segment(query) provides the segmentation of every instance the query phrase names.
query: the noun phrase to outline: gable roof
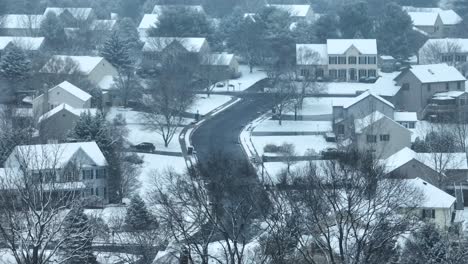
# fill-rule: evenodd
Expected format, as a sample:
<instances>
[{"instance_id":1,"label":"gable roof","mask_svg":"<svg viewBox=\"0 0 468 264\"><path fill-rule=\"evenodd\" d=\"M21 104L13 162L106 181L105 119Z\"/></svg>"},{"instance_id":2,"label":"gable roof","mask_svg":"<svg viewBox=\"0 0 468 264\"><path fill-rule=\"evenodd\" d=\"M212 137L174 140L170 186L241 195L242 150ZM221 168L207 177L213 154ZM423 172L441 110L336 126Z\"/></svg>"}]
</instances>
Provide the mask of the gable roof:
<instances>
[{"instance_id":1,"label":"gable roof","mask_svg":"<svg viewBox=\"0 0 468 264\"><path fill-rule=\"evenodd\" d=\"M155 26L155 25L159 20L159 15L157 14L144 14L144 15L138 27L140 29L149 29Z\"/></svg>"},{"instance_id":2,"label":"gable roof","mask_svg":"<svg viewBox=\"0 0 468 264\"><path fill-rule=\"evenodd\" d=\"M381 97L369 91L366 91L358 96L346 102L343 106L344 108L348 108L357 103L361 101L370 96L374 97L375 98L385 104L391 107L391 108L395 108L393 104Z\"/></svg>"},{"instance_id":3,"label":"gable roof","mask_svg":"<svg viewBox=\"0 0 468 264\"><path fill-rule=\"evenodd\" d=\"M456 202L456 198L450 195L442 190L427 182L418 177L414 179L405 179L404 181L410 186L421 192L424 198L422 202L417 208L450 208Z\"/></svg>"},{"instance_id":4,"label":"gable roof","mask_svg":"<svg viewBox=\"0 0 468 264\"><path fill-rule=\"evenodd\" d=\"M414 25L417 26L434 26L438 18L439 17L440 17L438 13L426 12L407 12L413 22Z\"/></svg>"},{"instance_id":5,"label":"gable roof","mask_svg":"<svg viewBox=\"0 0 468 264\"><path fill-rule=\"evenodd\" d=\"M454 67L443 63L441 64L417 65L412 65L409 69L421 83L436 83L440 82L461 81L466 81L465 77Z\"/></svg>"},{"instance_id":6,"label":"gable roof","mask_svg":"<svg viewBox=\"0 0 468 264\"><path fill-rule=\"evenodd\" d=\"M116 26L117 22L117 20L95 20L91 23L90 28L92 30L106 30L111 31Z\"/></svg>"},{"instance_id":7,"label":"gable roof","mask_svg":"<svg viewBox=\"0 0 468 264\"><path fill-rule=\"evenodd\" d=\"M77 56L59 55L55 55L51 57L51 58L46 64L39 72L43 72L47 73L49 68L49 64L54 62L55 60L59 59L63 60L70 59L76 63L78 67L78 68L82 73L86 75L90 73L104 60L106 60L102 57L92 56ZM65 74L69 74L71 73L63 72L61 73Z\"/></svg>"},{"instance_id":8,"label":"gable roof","mask_svg":"<svg viewBox=\"0 0 468 264\"><path fill-rule=\"evenodd\" d=\"M1 28L12 29L39 29L41 23L45 16L41 15L37 15L15 14L8 14L10 15L6 15L2 16L2 22L0 25Z\"/></svg>"},{"instance_id":9,"label":"gable roof","mask_svg":"<svg viewBox=\"0 0 468 264\"><path fill-rule=\"evenodd\" d=\"M234 58L234 54L222 53L211 53L203 56L201 60L201 64L204 65L224 66L229 66Z\"/></svg>"},{"instance_id":10,"label":"gable roof","mask_svg":"<svg viewBox=\"0 0 468 264\"><path fill-rule=\"evenodd\" d=\"M457 52L461 52L465 53L468 52L468 38L441 38L437 39L428 39L420 49L420 51L424 49L433 46L438 48L436 49L440 49L440 52L446 53L449 52L453 53Z\"/></svg>"},{"instance_id":11,"label":"gable roof","mask_svg":"<svg viewBox=\"0 0 468 264\"><path fill-rule=\"evenodd\" d=\"M71 143L53 144L31 145L26 145L16 146L5 163L5 167L17 167L18 157L20 163L30 170L58 169L66 167L67 164L72 161L81 162L77 159L76 154L81 151L85 153L97 166L106 166L107 162L103 154L96 143L93 141L91 142L83 142Z\"/></svg>"},{"instance_id":12,"label":"gable roof","mask_svg":"<svg viewBox=\"0 0 468 264\"><path fill-rule=\"evenodd\" d=\"M0 36L0 50L2 50L6 48L9 44L12 44L25 50L33 51L38 50L41 48L44 42L45 38L43 37L18 37L4 36Z\"/></svg>"},{"instance_id":13,"label":"gable roof","mask_svg":"<svg viewBox=\"0 0 468 264\"><path fill-rule=\"evenodd\" d=\"M81 114L89 112L92 115L96 115L96 114L98 110L93 108L74 108L68 105L68 104L63 103L49 111L39 117L38 122L39 123L59 113L63 110L64 110L78 117L82 115Z\"/></svg>"},{"instance_id":14,"label":"gable roof","mask_svg":"<svg viewBox=\"0 0 468 264\"><path fill-rule=\"evenodd\" d=\"M455 11L451 9L431 8L423 7L403 6L402 8L409 14L413 21L414 25L419 26L432 26L436 23L437 17L440 17L443 24L446 25L455 25L461 23L462 19Z\"/></svg>"},{"instance_id":15,"label":"gable roof","mask_svg":"<svg viewBox=\"0 0 468 264\"><path fill-rule=\"evenodd\" d=\"M312 9L313 8L309 5L290 5L284 4L286 5L276 4L272 4L268 6L274 7L287 12L291 14L291 16L298 17L305 17Z\"/></svg>"},{"instance_id":16,"label":"gable roof","mask_svg":"<svg viewBox=\"0 0 468 264\"><path fill-rule=\"evenodd\" d=\"M327 44L296 44L296 63L299 65L327 65L328 61Z\"/></svg>"},{"instance_id":17,"label":"gable roof","mask_svg":"<svg viewBox=\"0 0 468 264\"><path fill-rule=\"evenodd\" d=\"M48 91L54 90L58 88L61 88L83 101L86 101L92 98L92 96L88 93L82 90L76 86L72 84L67 81L65 81Z\"/></svg>"},{"instance_id":18,"label":"gable roof","mask_svg":"<svg viewBox=\"0 0 468 264\"><path fill-rule=\"evenodd\" d=\"M400 112L396 111L398 112L394 112L394 120L398 122L414 122L418 121L417 117L417 113L415 112Z\"/></svg>"},{"instance_id":19,"label":"gable roof","mask_svg":"<svg viewBox=\"0 0 468 264\"><path fill-rule=\"evenodd\" d=\"M158 52L162 51L171 44L176 41L182 45L187 51L192 52L200 52L203 45L207 40L204 38L187 38L165 37L150 37L145 39L145 43L142 51L153 52Z\"/></svg>"},{"instance_id":20,"label":"gable roof","mask_svg":"<svg viewBox=\"0 0 468 264\"><path fill-rule=\"evenodd\" d=\"M165 9L169 9L182 8L187 9L191 11L204 13L205 12L203 6L199 5L155 5L152 12L154 14L159 14L159 15L164 12Z\"/></svg>"},{"instance_id":21,"label":"gable roof","mask_svg":"<svg viewBox=\"0 0 468 264\"><path fill-rule=\"evenodd\" d=\"M330 54L342 54L346 52L352 45L362 54L377 54L377 44L376 39L327 39L327 52L330 56Z\"/></svg>"},{"instance_id":22,"label":"gable roof","mask_svg":"<svg viewBox=\"0 0 468 264\"><path fill-rule=\"evenodd\" d=\"M403 129L408 130L402 126L398 123L396 122L392 119L378 111L374 111L374 112L360 119L355 119L354 121L355 133L362 133L364 129L381 120L385 119Z\"/></svg>"},{"instance_id":23,"label":"gable roof","mask_svg":"<svg viewBox=\"0 0 468 264\"><path fill-rule=\"evenodd\" d=\"M68 7L64 8L58 7L48 7L44 12L44 16L48 14L47 13L51 12L54 13L58 16L60 16L63 12L67 11L76 19L88 19L94 10L91 8L74 8Z\"/></svg>"}]
</instances>

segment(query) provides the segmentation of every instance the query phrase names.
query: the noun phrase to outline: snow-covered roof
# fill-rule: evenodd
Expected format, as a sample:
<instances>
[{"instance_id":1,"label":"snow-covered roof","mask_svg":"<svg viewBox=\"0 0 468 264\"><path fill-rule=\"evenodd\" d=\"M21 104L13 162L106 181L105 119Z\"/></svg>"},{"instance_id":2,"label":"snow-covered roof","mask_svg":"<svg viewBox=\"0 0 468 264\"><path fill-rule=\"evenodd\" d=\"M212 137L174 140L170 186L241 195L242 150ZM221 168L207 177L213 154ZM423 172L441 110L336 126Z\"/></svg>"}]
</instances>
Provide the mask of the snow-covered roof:
<instances>
[{"instance_id":1,"label":"snow-covered roof","mask_svg":"<svg viewBox=\"0 0 468 264\"><path fill-rule=\"evenodd\" d=\"M395 58L393 56L387 55L381 55L380 58L384 60L394 60Z\"/></svg>"},{"instance_id":2,"label":"snow-covered roof","mask_svg":"<svg viewBox=\"0 0 468 264\"><path fill-rule=\"evenodd\" d=\"M387 174L409 162L412 160L416 160L437 171L442 168L441 164L443 163L443 168L450 170L468 170L466 154L464 153L417 153L409 148L405 147L385 160L383 163L386 167ZM436 162L437 159L440 162Z\"/></svg>"},{"instance_id":3,"label":"snow-covered roof","mask_svg":"<svg viewBox=\"0 0 468 264\"><path fill-rule=\"evenodd\" d=\"M115 26L117 22L117 20L95 20L91 23L90 28L92 30L107 30L112 31Z\"/></svg>"},{"instance_id":4,"label":"snow-covered roof","mask_svg":"<svg viewBox=\"0 0 468 264\"><path fill-rule=\"evenodd\" d=\"M210 54L204 55L201 62L204 65L210 65L223 66L229 66L234 58L234 54L222 53L212 53Z\"/></svg>"},{"instance_id":5,"label":"snow-covered roof","mask_svg":"<svg viewBox=\"0 0 468 264\"><path fill-rule=\"evenodd\" d=\"M102 79L98 84L98 88L99 87L103 90L110 90L115 88L114 85L115 81L114 80L114 76L110 75L105 75Z\"/></svg>"},{"instance_id":6,"label":"snow-covered roof","mask_svg":"<svg viewBox=\"0 0 468 264\"><path fill-rule=\"evenodd\" d=\"M0 25L1 28L14 29L39 29L41 23L45 16L41 15L37 15L15 14L8 14L10 15L5 15L0 19L2 19L2 23Z\"/></svg>"},{"instance_id":7,"label":"snow-covered roof","mask_svg":"<svg viewBox=\"0 0 468 264\"><path fill-rule=\"evenodd\" d=\"M291 16L298 17L305 17L312 9L313 8L309 5L288 5L272 4L271 7L274 7L282 10L287 12L291 14Z\"/></svg>"},{"instance_id":8,"label":"snow-covered roof","mask_svg":"<svg viewBox=\"0 0 468 264\"><path fill-rule=\"evenodd\" d=\"M0 36L0 50L6 49L4 48L11 43L18 47L23 48L21 49L32 51L39 50L42 46L44 42L45 37L18 37L4 36Z\"/></svg>"},{"instance_id":9,"label":"snow-covered roof","mask_svg":"<svg viewBox=\"0 0 468 264\"><path fill-rule=\"evenodd\" d=\"M75 19L81 19L85 20L89 18L93 11L93 9L91 8L68 8L52 7L48 7L44 12L44 16L48 14L46 13L52 12L56 14L57 16L61 15L64 11L68 11Z\"/></svg>"},{"instance_id":10,"label":"snow-covered roof","mask_svg":"<svg viewBox=\"0 0 468 264\"><path fill-rule=\"evenodd\" d=\"M199 5L155 5L152 12L154 14L161 14L165 10L169 9L182 8L187 9L191 11L204 13L205 12L203 6Z\"/></svg>"},{"instance_id":11,"label":"snow-covered roof","mask_svg":"<svg viewBox=\"0 0 468 264\"><path fill-rule=\"evenodd\" d=\"M92 96L88 93L82 90L76 86L72 84L67 81L64 81L55 87L50 90L54 90L58 88L61 88L80 99L80 100L85 101L89 100Z\"/></svg>"},{"instance_id":12,"label":"snow-covered roof","mask_svg":"<svg viewBox=\"0 0 468 264\"><path fill-rule=\"evenodd\" d=\"M464 94L466 94L466 92L462 91L447 91L449 92L444 92L436 93L433 95L433 99L440 100L442 100L455 99Z\"/></svg>"},{"instance_id":13,"label":"snow-covered roof","mask_svg":"<svg viewBox=\"0 0 468 264\"><path fill-rule=\"evenodd\" d=\"M201 49L206 42L206 38L187 38L165 37L150 37L145 39L145 43L142 51L155 52L159 52L164 50L164 49L175 41L179 42L187 51L192 52L200 52Z\"/></svg>"},{"instance_id":14,"label":"snow-covered roof","mask_svg":"<svg viewBox=\"0 0 468 264\"><path fill-rule=\"evenodd\" d=\"M46 64L41 70L40 72L48 72L49 68L49 63L53 63L55 61L59 59L63 60L70 59L76 63L78 67L79 70L84 74L88 74L92 72L104 59L103 57L91 56L78 56L58 55L54 55ZM66 74L70 74L68 73L63 73Z\"/></svg>"},{"instance_id":15,"label":"snow-covered roof","mask_svg":"<svg viewBox=\"0 0 468 264\"><path fill-rule=\"evenodd\" d=\"M404 181L410 186L421 192L423 196L423 200L421 204L416 207L420 208L451 208L457 199L440 189L429 183L425 181L420 178L416 178L414 179L405 179Z\"/></svg>"},{"instance_id":16,"label":"snow-covered roof","mask_svg":"<svg viewBox=\"0 0 468 264\"><path fill-rule=\"evenodd\" d=\"M360 119L355 119L354 122L355 132L359 134L360 133L362 133L364 129L370 126L376 122L382 119L387 118L393 122L395 122L380 112L378 111L374 111L374 112Z\"/></svg>"},{"instance_id":17,"label":"snow-covered roof","mask_svg":"<svg viewBox=\"0 0 468 264\"><path fill-rule=\"evenodd\" d=\"M402 8L409 14L413 21L414 25L419 26L433 26L438 16L440 17L444 25L455 25L461 23L462 19L454 10L450 9L447 10L439 8L416 7L410 6L403 6Z\"/></svg>"},{"instance_id":18,"label":"snow-covered roof","mask_svg":"<svg viewBox=\"0 0 468 264\"><path fill-rule=\"evenodd\" d=\"M466 81L465 77L454 67L443 63L441 64L417 65L413 65L409 70L423 83L436 83L441 82L462 81Z\"/></svg>"},{"instance_id":19,"label":"snow-covered roof","mask_svg":"<svg viewBox=\"0 0 468 264\"><path fill-rule=\"evenodd\" d=\"M6 162L4 167L17 167L18 158L21 165L25 166L29 170L59 169L65 167L69 162L73 161L79 163L87 161L79 159L82 158L76 155L81 151L97 166L106 166L107 162L103 154L94 140L93 142L85 142L69 143L53 144L31 145L26 145L16 146Z\"/></svg>"},{"instance_id":20,"label":"snow-covered roof","mask_svg":"<svg viewBox=\"0 0 468 264\"><path fill-rule=\"evenodd\" d=\"M144 15L138 27L140 29L149 29L155 26L156 24L159 20L159 15L157 14L144 14Z\"/></svg>"},{"instance_id":21,"label":"snow-covered roof","mask_svg":"<svg viewBox=\"0 0 468 264\"><path fill-rule=\"evenodd\" d=\"M92 115L96 115L98 111L97 109L91 108L73 108L73 107L68 105L68 104L63 103L49 111L39 117L38 122L39 123L47 119L64 110L68 111L69 113L74 115L78 117L82 114L84 113L88 113L88 112Z\"/></svg>"},{"instance_id":22,"label":"snow-covered roof","mask_svg":"<svg viewBox=\"0 0 468 264\"><path fill-rule=\"evenodd\" d=\"M370 96L371 96L379 100L385 104L386 104L392 108L394 108L394 105L388 101L378 95L375 94L369 91L366 91L358 96L346 102L343 106L344 108L348 108L366 98Z\"/></svg>"},{"instance_id":23,"label":"snow-covered roof","mask_svg":"<svg viewBox=\"0 0 468 264\"><path fill-rule=\"evenodd\" d=\"M328 61L327 44L296 44L296 61L297 65L328 65Z\"/></svg>"},{"instance_id":24,"label":"snow-covered roof","mask_svg":"<svg viewBox=\"0 0 468 264\"><path fill-rule=\"evenodd\" d=\"M428 39L425 43L421 48L420 50L431 47L435 47L439 50L440 48L440 52L445 53L451 52L452 53L464 53L468 52L468 39L466 38L444 38L442 39Z\"/></svg>"},{"instance_id":25,"label":"snow-covered roof","mask_svg":"<svg viewBox=\"0 0 468 264\"><path fill-rule=\"evenodd\" d=\"M396 82L395 79L400 73L399 72L395 72L389 73L379 72L379 77L375 83L374 83L370 89L371 92L377 95L384 96L392 97L396 95L401 88Z\"/></svg>"},{"instance_id":26,"label":"snow-covered roof","mask_svg":"<svg viewBox=\"0 0 468 264\"><path fill-rule=\"evenodd\" d=\"M394 120L398 122L416 122L418 121L417 117L417 113L415 112L394 112Z\"/></svg>"},{"instance_id":27,"label":"snow-covered roof","mask_svg":"<svg viewBox=\"0 0 468 264\"><path fill-rule=\"evenodd\" d=\"M327 39L327 52L329 55L334 54L344 54L349 48L353 46L362 54L372 55L377 54L377 44L376 39Z\"/></svg>"}]
</instances>

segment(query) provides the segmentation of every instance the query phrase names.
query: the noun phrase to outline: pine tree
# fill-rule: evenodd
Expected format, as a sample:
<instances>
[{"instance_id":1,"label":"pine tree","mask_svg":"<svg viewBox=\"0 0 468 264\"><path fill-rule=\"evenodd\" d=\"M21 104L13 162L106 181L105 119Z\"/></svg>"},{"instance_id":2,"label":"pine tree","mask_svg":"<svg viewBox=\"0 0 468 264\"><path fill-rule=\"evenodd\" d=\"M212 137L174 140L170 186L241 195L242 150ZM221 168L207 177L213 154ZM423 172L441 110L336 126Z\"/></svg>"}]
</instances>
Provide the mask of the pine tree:
<instances>
[{"instance_id":1,"label":"pine tree","mask_svg":"<svg viewBox=\"0 0 468 264\"><path fill-rule=\"evenodd\" d=\"M147 209L145 203L139 195L134 195L131 199L130 204L128 207L125 218L125 224L130 230L137 231L147 230L155 227L155 223L152 216Z\"/></svg>"},{"instance_id":2,"label":"pine tree","mask_svg":"<svg viewBox=\"0 0 468 264\"><path fill-rule=\"evenodd\" d=\"M96 258L93 254L91 247L92 246L93 234L88 217L84 213L82 206L74 206L65 217L64 221L62 234L64 238L64 242L61 249L63 257L67 259L66 264L92 264L97 263Z\"/></svg>"},{"instance_id":3,"label":"pine tree","mask_svg":"<svg viewBox=\"0 0 468 264\"><path fill-rule=\"evenodd\" d=\"M52 47L58 48L63 47L65 40L66 42L66 37L63 24L61 22L54 12L48 12L46 18L42 21L40 26L42 35L44 36L49 46L54 46Z\"/></svg>"},{"instance_id":4,"label":"pine tree","mask_svg":"<svg viewBox=\"0 0 468 264\"><path fill-rule=\"evenodd\" d=\"M26 79L30 74L31 68L31 64L24 51L14 45L7 51L7 52L3 57L0 63L0 74L7 79L11 81L22 81Z\"/></svg>"},{"instance_id":5,"label":"pine tree","mask_svg":"<svg viewBox=\"0 0 468 264\"><path fill-rule=\"evenodd\" d=\"M141 48L143 44L141 43L139 34L137 30L137 27L131 18L122 18L118 23L117 31L119 34L120 39L127 43L129 48L133 51L141 50Z\"/></svg>"},{"instance_id":6,"label":"pine tree","mask_svg":"<svg viewBox=\"0 0 468 264\"><path fill-rule=\"evenodd\" d=\"M114 31L111 35L105 42L101 51L101 56L102 56L119 70L127 70L131 68L132 62L129 51L129 47L127 43L122 39L120 37L118 32Z\"/></svg>"}]
</instances>

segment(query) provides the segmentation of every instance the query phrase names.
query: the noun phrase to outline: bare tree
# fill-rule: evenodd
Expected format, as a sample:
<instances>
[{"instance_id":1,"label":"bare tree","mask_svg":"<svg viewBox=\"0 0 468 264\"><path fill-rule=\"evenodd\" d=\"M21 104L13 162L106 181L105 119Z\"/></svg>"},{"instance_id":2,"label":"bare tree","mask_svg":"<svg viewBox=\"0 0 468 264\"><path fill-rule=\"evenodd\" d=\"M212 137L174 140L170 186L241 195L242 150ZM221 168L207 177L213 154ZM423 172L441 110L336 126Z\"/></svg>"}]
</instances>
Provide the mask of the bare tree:
<instances>
[{"instance_id":1,"label":"bare tree","mask_svg":"<svg viewBox=\"0 0 468 264\"><path fill-rule=\"evenodd\" d=\"M455 67L457 63L456 57L461 51L461 45L456 41L450 40L446 40L436 40L430 41L426 46L425 44L420 52L420 63L427 64L446 63Z\"/></svg>"},{"instance_id":2,"label":"bare tree","mask_svg":"<svg viewBox=\"0 0 468 264\"><path fill-rule=\"evenodd\" d=\"M133 69L122 69L118 71L118 75L114 79L114 86L119 92L121 100L122 98L122 105L127 108L129 100L141 98L141 88L136 75Z\"/></svg>"}]
</instances>

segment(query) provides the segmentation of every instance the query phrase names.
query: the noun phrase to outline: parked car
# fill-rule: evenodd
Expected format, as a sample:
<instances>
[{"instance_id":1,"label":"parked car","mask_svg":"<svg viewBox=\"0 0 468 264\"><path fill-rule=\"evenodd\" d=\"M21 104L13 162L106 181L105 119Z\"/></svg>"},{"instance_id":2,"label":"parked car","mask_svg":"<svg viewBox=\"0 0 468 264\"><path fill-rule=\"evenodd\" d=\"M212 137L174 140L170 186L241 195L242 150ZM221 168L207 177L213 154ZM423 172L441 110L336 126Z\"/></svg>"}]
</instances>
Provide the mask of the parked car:
<instances>
[{"instance_id":1,"label":"parked car","mask_svg":"<svg viewBox=\"0 0 468 264\"><path fill-rule=\"evenodd\" d=\"M328 148L325 150L321 151L322 158L325 160L330 160L338 158L338 157L340 153L336 148Z\"/></svg>"},{"instance_id":2,"label":"parked car","mask_svg":"<svg viewBox=\"0 0 468 264\"><path fill-rule=\"evenodd\" d=\"M134 146L135 150L143 152L153 153L156 149L154 145L154 144L147 142L143 142L139 144Z\"/></svg>"},{"instance_id":3,"label":"parked car","mask_svg":"<svg viewBox=\"0 0 468 264\"><path fill-rule=\"evenodd\" d=\"M225 86L225 83L221 82L217 82L219 83L216 83L216 87L220 88Z\"/></svg>"}]
</instances>

